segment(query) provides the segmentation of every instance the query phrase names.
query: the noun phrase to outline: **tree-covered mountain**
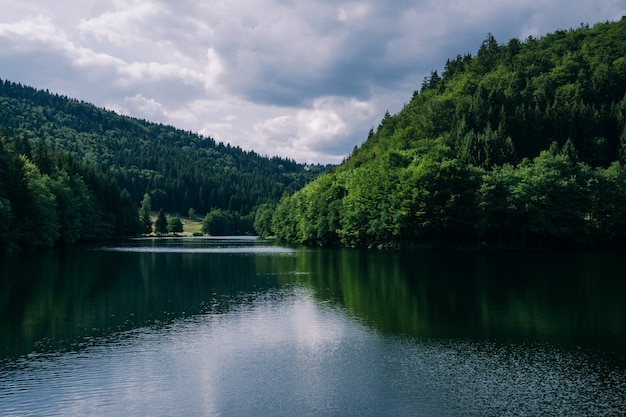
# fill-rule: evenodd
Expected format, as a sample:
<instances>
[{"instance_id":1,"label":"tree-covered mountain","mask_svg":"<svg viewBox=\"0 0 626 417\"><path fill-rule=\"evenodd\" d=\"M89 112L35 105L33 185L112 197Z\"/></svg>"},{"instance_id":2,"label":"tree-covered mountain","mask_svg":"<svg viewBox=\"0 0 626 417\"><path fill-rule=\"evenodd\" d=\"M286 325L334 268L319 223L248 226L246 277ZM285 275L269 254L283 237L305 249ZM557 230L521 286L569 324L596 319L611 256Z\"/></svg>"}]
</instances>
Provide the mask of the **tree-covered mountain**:
<instances>
[{"instance_id":1,"label":"tree-covered mountain","mask_svg":"<svg viewBox=\"0 0 626 417\"><path fill-rule=\"evenodd\" d=\"M285 194L294 193L327 167L298 164L292 160L275 157L265 157L186 131L121 115L79 101L8 81L0 81L0 252L13 252L87 240L140 233L137 210L146 193L150 198L152 208L187 215L191 208L198 216L214 211L229 221L228 231L236 233L251 232L255 213L259 205L275 203Z\"/></svg>"},{"instance_id":2,"label":"tree-covered mountain","mask_svg":"<svg viewBox=\"0 0 626 417\"><path fill-rule=\"evenodd\" d=\"M188 131L120 115L80 101L8 81L0 81L0 126L11 136L28 138L33 148L42 144L52 151L68 152L76 159L90 164L117 181L120 188L127 190L138 205L146 191L150 194L153 207L170 212L187 213L191 207L199 213L206 213L214 208L235 211L247 216L263 203L278 200L285 193L293 193L317 175L324 167L299 164L292 160L275 157L264 157L252 151L246 151Z\"/></svg>"},{"instance_id":3,"label":"tree-covered mountain","mask_svg":"<svg viewBox=\"0 0 626 417\"><path fill-rule=\"evenodd\" d=\"M264 220L258 224L261 231L288 241L314 245L388 247L441 244L499 244L514 245L609 244L626 239L626 19L559 31L538 38L512 39L501 45L489 34L474 57L469 54L448 60L441 74L434 70L398 115L386 114L376 130L372 129L366 141L344 163L280 202L279 207L263 206Z\"/></svg>"},{"instance_id":4,"label":"tree-covered mountain","mask_svg":"<svg viewBox=\"0 0 626 417\"><path fill-rule=\"evenodd\" d=\"M198 216L215 211L229 222L228 231L235 233L251 232L255 213L259 205L276 203L284 194L289 194L303 187L327 167L298 164L292 160L275 157L269 158L186 131L121 115L69 98L12 82L0 79L0 252L11 252L85 240L137 233L136 219L129 207L136 209L147 193L153 209L186 214L192 209Z\"/></svg>"}]
</instances>

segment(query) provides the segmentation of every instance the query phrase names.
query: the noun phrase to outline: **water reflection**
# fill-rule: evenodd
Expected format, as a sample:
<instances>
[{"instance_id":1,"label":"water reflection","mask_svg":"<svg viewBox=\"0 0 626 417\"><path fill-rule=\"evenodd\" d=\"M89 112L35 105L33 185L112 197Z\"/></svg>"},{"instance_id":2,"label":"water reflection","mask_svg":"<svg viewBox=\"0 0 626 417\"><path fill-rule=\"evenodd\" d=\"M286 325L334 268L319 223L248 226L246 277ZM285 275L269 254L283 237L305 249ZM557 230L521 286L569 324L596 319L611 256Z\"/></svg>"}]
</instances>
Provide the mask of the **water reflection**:
<instances>
[{"instance_id":1,"label":"water reflection","mask_svg":"<svg viewBox=\"0 0 626 417\"><path fill-rule=\"evenodd\" d=\"M623 415L626 396L625 336L622 274L626 261L616 254L551 252L375 251L286 248L265 241L230 239L147 239L100 246L49 251L4 260L0 265L0 415L325 415L497 416L502 415Z\"/></svg>"},{"instance_id":2,"label":"water reflection","mask_svg":"<svg viewBox=\"0 0 626 417\"><path fill-rule=\"evenodd\" d=\"M188 254L199 253L213 253L232 254L236 253L247 254L291 254L296 251L291 248L274 245L267 241L254 237L243 236L239 237L190 237L168 238L138 238L116 243L115 245L95 248L99 251L126 252L145 253L184 253Z\"/></svg>"},{"instance_id":3,"label":"water reflection","mask_svg":"<svg viewBox=\"0 0 626 417\"><path fill-rule=\"evenodd\" d=\"M233 305L229 311L216 314L208 313L120 333L105 343L98 343L75 352L22 360L0 372L0 414L65 415L169 415L378 416L383 415L416 416L587 415L607 416L620 415L626 396L623 370L609 368L606 363L579 352L563 352L556 348L453 340L419 341L405 338L383 337L330 303L319 303L307 286L292 284L274 290L250 295L246 303Z\"/></svg>"},{"instance_id":4,"label":"water reflection","mask_svg":"<svg viewBox=\"0 0 626 417\"><path fill-rule=\"evenodd\" d=\"M232 243L207 239L190 241L188 251L144 251L144 247L165 248L179 243L162 239L152 239L134 243L128 242L114 246L83 248L72 248L31 254L18 258L5 259L0 266L0 296L0 344L3 355L17 356L29 353L72 348L94 338L158 322L167 322L179 317L202 313L227 310L231 303L244 302L236 295L275 287L279 284L271 278L256 278L254 255L273 252L267 246L255 241L251 247L248 240ZM214 246L222 251L198 255L195 251L199 246L210 248ZM290 256L293 251L276 247L276 256Z\"/></svg>"},{"instance_id":5,"label":"water reflection","mask_svg":"<svg viewBox=\"0 0 626 417\"><path fill-rule=\"evenodd\" d=\"M626 263L618 254L596 253L498 251L494 252L432 251L366 251L343 249L297 249L278 246L258 239L143 239L111 245L50 251L4 260L0 269L0 339L3 355L18 356L33 352L69 348L91 338L200 313L228 311L233 305L245 304L249 294L261 293L294 283L303 283L312 290L318 300L335 303L383 334L408 336L421 339L431 338L518 341L538 341L596 348L603 351L626 352L626 329L623 325L626 309L622 299L626 286L622 276Z\"/></svg>"},{"instance_id":6,"label":"water reflection","mask_svg":"<svg viewBox=\"0 0 626 417\"><path fill-rule=\"evenodd\" d=\"M626 288L626 282L623 278L626 262L619 254L603 253L495 251L491 252L457 251L415 251L381 252L350 250L305 250L295 260L260 259L257 264L273 261L274 265L261 267L283 272L276 277L283 282L295 279L311 286L319 299L334 299L386 335L401 334L419 338L443 338L516 341L541 341L576 346L588 346L615 352L626 352L626 329L623 325L626 309L623 299ZM293 270L313 273L298 275L290 274Z\"/></svg>"}]
</instances>

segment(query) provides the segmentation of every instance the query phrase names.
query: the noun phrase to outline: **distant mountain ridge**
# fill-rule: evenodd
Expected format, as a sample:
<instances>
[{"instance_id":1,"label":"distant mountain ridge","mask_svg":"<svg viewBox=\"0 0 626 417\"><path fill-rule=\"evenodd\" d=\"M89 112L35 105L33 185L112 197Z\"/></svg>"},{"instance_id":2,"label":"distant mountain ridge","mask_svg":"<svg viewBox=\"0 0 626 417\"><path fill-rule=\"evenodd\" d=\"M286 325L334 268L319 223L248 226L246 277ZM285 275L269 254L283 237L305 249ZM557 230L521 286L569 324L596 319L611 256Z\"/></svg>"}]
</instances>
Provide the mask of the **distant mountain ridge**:
<instances>
[{"instance_id":1,"label":"distant mountain ridge","mask_svg":"<svg viewBox=\"0 0 626 417\"><path fill-rule=\"evenodd\" d=\"M150 194L153 207L172 212L186 213L191 208L202 214L216 208L238 212L241 216L252 215L260 204L278 200L284 193L292 193L317 176L325 167L304 165L289 159L262 156L252 151L246 151L191 132L118 114L87 103L6 80L0 80L0 127L10 136L27 138L33 147L43 144L52 151L67 152L80 161L94 165L105 174L115 179L120 188L128 190L132 200L138 204L146 192Z\"/></svg>"},{"instance_id":2,"label":"distant mountain ridge","mask_svg":"<svg viewBox=\"0 0 626 417\"><path fill-rule=\"evenodd\" d=\"M434 70L398 115L386 114L376 130L372 129L366 141L346 161L291 196L282 200L262 230L287 241L308 244L377 247L397 247L421 245L503 245L522 246L607 245L626 242L626 19L554 32L541 38L513 39L500 45L490 33L474 55L460 55L447 61L442 75Z\"/></svg>"}]
</instances>

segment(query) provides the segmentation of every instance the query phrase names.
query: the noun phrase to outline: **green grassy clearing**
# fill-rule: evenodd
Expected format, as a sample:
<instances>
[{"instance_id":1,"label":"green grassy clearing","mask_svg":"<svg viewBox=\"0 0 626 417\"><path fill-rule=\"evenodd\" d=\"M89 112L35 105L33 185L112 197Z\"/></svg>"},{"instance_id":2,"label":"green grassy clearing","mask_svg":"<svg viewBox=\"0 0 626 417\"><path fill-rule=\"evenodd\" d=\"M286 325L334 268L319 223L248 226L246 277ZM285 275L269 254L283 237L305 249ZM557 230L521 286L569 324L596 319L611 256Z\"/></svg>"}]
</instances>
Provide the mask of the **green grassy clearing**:
<instances>
[{"instance_id":1,"label":"green grassy clearing","mask_svg":"<svg viewBox=\"0 0 626 417\"><path fill-rule=\"evenodd\" d=\"M199 216L194 215L191 219L185 216L179 216L183 224L183 233L177 233L178 236L193 236L195 232L202 234L202 224L203 218ZM152 211L150 216L153 224L153 228L158 216L158 211ZM168 220L176 215L176 213L166 213ZM172 233L168 233L168 235L172 236ZM151 235L155 235L154 231Z\"/></svg>"}]
</instances>

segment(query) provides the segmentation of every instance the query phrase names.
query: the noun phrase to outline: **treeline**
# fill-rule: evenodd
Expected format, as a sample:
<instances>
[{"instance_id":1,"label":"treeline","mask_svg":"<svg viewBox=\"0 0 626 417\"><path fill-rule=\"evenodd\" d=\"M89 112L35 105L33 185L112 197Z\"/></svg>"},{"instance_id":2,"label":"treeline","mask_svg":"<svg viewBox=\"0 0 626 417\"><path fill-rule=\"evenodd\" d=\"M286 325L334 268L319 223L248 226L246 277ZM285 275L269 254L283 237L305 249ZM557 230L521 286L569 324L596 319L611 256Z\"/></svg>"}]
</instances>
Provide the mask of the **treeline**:
<instances>
[{"instance_id":1,"label":"treeline","mask_svg":"<svg viewBox=\"0 0 626 417\"><path fill-rule=\"evenodd\" d=\"M78 160L67 153L53 152L42 145L32 149L27 139L0 135L0 255L98 239L139 234L141 230L136 206L128 192L119 188L115 181L103 174L97 169Z\"/></svg>"},{"instance_id":2,"label":"treeline","mask_svg":"<svg viewBox=\"0 0 626 417\"><path fill-rule=\"evenodd\" d=\"M273 234L284 240L308 244L383 247L450 244L563 245L592 245L624 242L626 235L626 24L626 17L619 22L609 22L550 34L541 38L513 39L502 46L489 34L474 57L468 54L448 61L441 75L434 70L400 113L392 116L387 113L376 130L372 129L366 141L343 164L284 200L274 209L270 204L257 211L257 222L262 234Z\"/></svg>"},{"instance_id":3,"label":"treeline","mask_svg":"<svg viewBox=\"0 0 626 417\"><path fill-rule=\"evenodd\" d=\"M90 164L115 181L121 189L126 189L135 203L139 205L145 193L149 193L153 207L162 208L168 212L186 213L192 208L201 215L217 209L242 216L252 216L260 204L279 200L283 194L295 192L320 174L326 167L299 164L292 160L276 157L264 157L252 151L246 151L188 131L119 115L83 102L0 79L0 123L11 135L27 139L34 148L41 144L52 151L69 153L77 160Z\"/></svg>"}]
</instances>

